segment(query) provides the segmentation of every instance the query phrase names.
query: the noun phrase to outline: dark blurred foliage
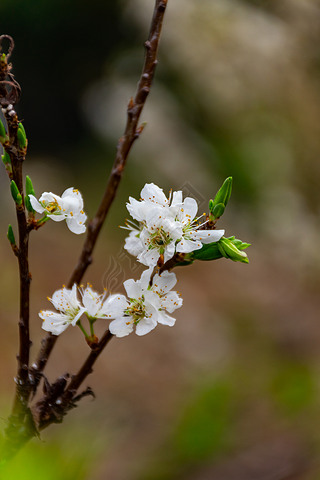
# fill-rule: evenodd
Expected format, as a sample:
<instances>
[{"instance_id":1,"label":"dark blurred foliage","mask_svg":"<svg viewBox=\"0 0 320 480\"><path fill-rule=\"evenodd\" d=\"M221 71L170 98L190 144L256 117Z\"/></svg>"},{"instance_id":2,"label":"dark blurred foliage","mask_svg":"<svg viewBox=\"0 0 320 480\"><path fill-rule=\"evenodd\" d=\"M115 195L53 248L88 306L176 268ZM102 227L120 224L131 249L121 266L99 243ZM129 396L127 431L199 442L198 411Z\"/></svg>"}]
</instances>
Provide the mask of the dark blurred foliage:
<instances>
[{"instance_id":1,"label":"dark blurred foliage","mask_svg":"<svg viewBox=\"0 0 320 480\"><path fill-rule=\"evenodd\" d=\"M85 89L94 81L104 74L109 61L124 51L133 41L138 42L141 34L133 23L123 18L121 0L104 1L96 0L87 1L83 0L2 0L0 6L1 28L3 32L9 34L14 38L16 46L12 60L14 64L14 73L24 91L18 109L32 140L30 144L30 154L52 153L62 155L71 145L74 149L88 133L80 111L80 100Z\"/></svg>"}]
</instances>

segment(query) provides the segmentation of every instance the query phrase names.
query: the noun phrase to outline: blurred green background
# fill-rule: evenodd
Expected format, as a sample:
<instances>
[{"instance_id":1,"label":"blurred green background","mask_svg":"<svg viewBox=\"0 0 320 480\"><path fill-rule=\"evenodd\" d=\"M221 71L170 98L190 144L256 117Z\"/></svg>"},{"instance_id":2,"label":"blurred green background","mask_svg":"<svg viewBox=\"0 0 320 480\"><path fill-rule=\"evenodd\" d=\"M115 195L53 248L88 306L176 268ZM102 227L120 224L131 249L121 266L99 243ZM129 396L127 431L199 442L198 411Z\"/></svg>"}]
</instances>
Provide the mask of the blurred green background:
<instances>
[{"instance_id":1,"label":"blurred green background","mask_svg":"<svg viewBox=\"0 0 320 480\"><path fill-rule=\"evenodd\" d=\"M97 400L84 399L79 407L68 415L63 425L54 426L29 445L2 474L5 479L32 479L139 480L320 480L320 347L319 290L320 270L319 178L320 174L320 5L319 0L169 0L160 48L156 78L143 115L148 126L132 150L117 198L97 246L94 263L85 277L99 291L105 286L117 292L126 278L138 278L142 269L122 249L125 233L117 227L127 218L125 203L129 195L137 197L145 182L155 182L166 190L182 188L197 198L201 214L226 176L234 176L233 196L218 226L250 243L248 266L224 260L177 269L184 306L178 313L175 329L159 326L151 335L112 340L86 384L94 388ZM47 190L60 194L71 185L83 192L87 214L93 217L114 158L116 143L125 126L127 101L134 93L143 62L143 42L147 37L153 6L152 0L84 1L66 0L2 0L0 6L1 32L12 35L17 43L12 58L15 74L24 91L17 109L27 131L30 149L24 171L33 179L37 195ZM30 259L32 274L32 355L37 351L42 334L38 310L49 307L46 297L66 283L81 249L83 238L71 234L65 225L51 222L32 236ZM17 349L17 267L6 240L7 225L15 221L4 167L0 173L1 224L0 279L1 423L4 428L14 388L15 356ZM46 374L50 380L67 371L74 372L88 350L78 330L71 328L60 338Z\"/></svg>"}]
</instances>

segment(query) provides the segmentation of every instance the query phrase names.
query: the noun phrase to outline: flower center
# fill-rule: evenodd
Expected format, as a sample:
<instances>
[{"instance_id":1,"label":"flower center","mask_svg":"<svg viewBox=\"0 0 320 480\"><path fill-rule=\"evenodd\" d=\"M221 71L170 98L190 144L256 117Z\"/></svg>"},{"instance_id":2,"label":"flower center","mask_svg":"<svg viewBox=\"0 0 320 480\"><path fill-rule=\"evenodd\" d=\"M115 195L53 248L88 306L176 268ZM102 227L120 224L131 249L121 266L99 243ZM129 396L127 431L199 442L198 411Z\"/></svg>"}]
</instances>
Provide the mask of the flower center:
<instances>
[{"instance_id":1,"label":"flower center","mask_svg":"<svg viewBox=\"0 0 320 480\"><path fill-rule=\"evenodd\" d=\"M45 204L44 202L42 205L50 214L53 213L54 213L58 210L61 210L61 207L59 207L58 202L55 200L53 201Z\"/></svg>"},{"instance_id":2,"label":"flower center","mask_svg":"<svg viewBox=\"0 0 320 480\"><path fill-rule=\"evenodd\" d=\"M125 310L125 314L130 316L132 317L132 321L127 323L132 323L132 322L136 324L142 319L146 316L144 301L144 297L142 295L142 298L137 299L139 300L133 299L130 302L130 306Z\"/></svg>"},{"instance_id":3,"label":"flower center","mask_svg":"<svg viewBox=\"0 0 320 480\"><path fill-rule=\"evenodd\" d=\"M148 242L149 244L149 249L162 249L172 241L169 232L164 231L161 227L152 234L151 235Z\"/></svg>"}]
</instances>

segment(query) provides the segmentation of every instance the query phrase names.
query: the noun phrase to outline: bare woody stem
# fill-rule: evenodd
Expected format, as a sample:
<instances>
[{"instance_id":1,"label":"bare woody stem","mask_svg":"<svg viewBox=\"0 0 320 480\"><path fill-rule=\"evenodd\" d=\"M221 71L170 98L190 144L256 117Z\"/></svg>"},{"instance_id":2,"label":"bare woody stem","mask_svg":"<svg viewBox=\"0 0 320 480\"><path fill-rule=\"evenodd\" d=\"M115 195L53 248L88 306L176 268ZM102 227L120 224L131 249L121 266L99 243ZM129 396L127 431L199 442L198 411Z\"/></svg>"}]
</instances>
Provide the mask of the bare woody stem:
<instances>
[{"instance_id":1,"label":"bare woody stem","mask_svg":"<svg viewBox=\"0 0 320 480\"><path fill-rule=\"evenodd\" d=\"M115 198L132 145L142 132L144 126L139 126L140 117L147 98L149 94L157 63L157 55L163 20L167 4L167 0L156 0L148 39L145 43L146 54L142 73L138 85L135 97L130 99L127 110L127 122L123 136L119 139L116 156L101 203L95 216L88 225L88 231L81 255L68 283L70 289L74 283L80 283L88 267L92 261L92 254L101 229L110 208ZM45 367L49 357L58 337L48 334L42 341L42 346L36 361L32 368L36 379L40 377L41 373ZM94 356L92 351L88 358L88 368L87 373L84 377L90 373L93 364L105 346L102 338L96 351ZM83 375L83 366L78 375L81 373L81 379Z\"/></svg>"},{"instance_id":2,"label":"bare woody stem","mask_svg":"<svg viewBox=\"0 0 320 480\"><path fill-rule=\"evenodd\" d=\"M13 108L18 98L21 89L10 72L11 67L7 61L10 56L14 46L13 40L7 35L0 36L0 51L4 38L10 42L8 54L2 59L0 67L0 102L8 126L7 139L3 144L5 151L9 154L12 167L12 172L9 177L14 180L22 199L22 204L16 203L16 212L19 235L19 245L14 247L14 252L18 259L19 268L20 290L19 333L19 352L17 357L18 363L16 382L16 389L14 402L7 430L14 429L17 424L21 425L25 422L25 418L28 413L28 401L30 393L29 370L30 335L29 328L29 306L31 275L29 271L28 252L29 232L25 210L24 202L22 166L25 159L26 149L19 146L17 134L19 123L18 117ZM6 109L10 105L10 110Z\"/></svg>"}]
</instances>

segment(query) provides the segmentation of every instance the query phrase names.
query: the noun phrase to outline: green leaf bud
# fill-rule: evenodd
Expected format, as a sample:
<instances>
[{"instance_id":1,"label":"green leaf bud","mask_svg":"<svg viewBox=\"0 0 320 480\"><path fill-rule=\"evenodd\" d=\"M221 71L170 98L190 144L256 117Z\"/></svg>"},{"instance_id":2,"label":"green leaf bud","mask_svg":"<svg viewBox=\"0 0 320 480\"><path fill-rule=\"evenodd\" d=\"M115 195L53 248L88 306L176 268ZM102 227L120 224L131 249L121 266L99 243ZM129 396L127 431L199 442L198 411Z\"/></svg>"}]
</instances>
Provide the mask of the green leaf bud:
<instances>
[{"instance_id":1,"label":"green leaf bud","mask_svg":"<svg viewBox=\"0 0 320 480\"><path fill-rule=\"evenodd\" d=\"M7 234L7 237L11 245L16 245L15 238L12 227L9 223Z\"/></svg>"},{"instance_id":2,"label":"green leaf bud","mask_svg":"<svg viewBox=\"0 0 320 480\"><path fill-rule=\"evenodd\" d=\"M30 201L29 194L36 196L35 195L35 194L32 182L29 176L26 176L26 190L25 203L26 207L29 212L34 213L34 210L32 206Z\"/></svg>"},{"instance_id":3,"label":"green leaf bud","mask_svg":"<svg viewBox=\"0 0 320 480\"><path fill-rule=\"evenodd\" d=\"M223 203L219 203L213 207L211 215L215 219L216 219L220 218L223 214L225 210L225 205Z\"/></svg>"},{"instance_id":4,"label":"green leaf bud","mask_svg":"<svg viewBox=\"0 0 320 480\"><path fill-rule=\"evenodd\" d=\"M28 195L26 195L25 198L25 205L28 211L32 213L34 213L34 210L31 204L30 199Z\"/></svg>"},{"instance_id":5,"label":"green leaf bud","mask_svg":"<svg viewBox=\"0 0 320 480\"><path fill-rule=\"evenodd\" d=\"M219 204L223 204L225 208L230 198L232 190L232 177L228 177L224 182L223 184L217 193L214 199L215 200L210 200L209 205L209 209L211 214L213 214L214 207Z\"/></svg>"},{"instance_id":6,"label":"green leaf bud","mask_svg":"<svg viewBox=\"0 0 320 480\"><path fill-rule=\"evenodd\" d=\"M11 193L13 198L17 205L21 205L22 203L22 197L14 180L12 180L10 184Z\"/></svg>"},{"instance_id":7,"label":"green leaf bud","mask_svg":"<svg viewBox=\"0 0 320 480\"><path fill-rule=\"evenodd\" d=\"M25 136L24 127L22 130L19 125L19 127L17 131L17 136L19 148L24 149L26 147L27 143L26 134Z\"/></svg>"},{"instance_id":8,"label":"green leaf bud","mask_svg":"<svg viewBox=\"0 0 320 480\"><path fill-rule=\"evenodd\" d=\"M31 194L35 196L35 193L32 182L29 176L27 174L26 179L26 195L27 195Z\"/></svg>"},{"instance_id":9,"label":"green leaf bud","mask_svg":"<svg viewBox=\"0 0 320 480\"><path fill-rule=\"evenodd\" d=\"M240 241L242 240L236 239L234 238L236 237L229 237L229 241L230 240L232 239L232 243L240 250L243 250L251 246L251 244Z\"/></svg>"},{"instance_id":10,"label":"green leaf bud","mask_svg":"<svg viewBox=\"0 0 320 480\"><path fill-rule=\"evenodd\" d=\"M24 127L22 123L20 122L19 121L18 128L21 129L24 134L25 138L26 136L26 132Z\"/></svg>"},{"instance_id":11,"label":"green leaf bud","mask_svg":"<svg viewBox=\"0 0 320 480\"><path fill-rule=\"evenodd\" d=\"M14 180L12 180L10 184L11 193L14 200L17 201L18 195L20 195L19 189L18 188Z\"/></svg>"},{"instance_id":12,"label":"green leaf bud","mask_svg":"<svg viewBox=\"0 0 320 480\"><path fill-rule=\"evenodd\" d=\"M238 261L244 263L249 263L249 261L246 253L237 248L233 241L228 238L223 237L216 243L218 243L218 247L222 255L223 256L230 259L234 261Z\"/></svg>"},{"instance_id":13,"label":"green leaf bud","mask_svg":"<svg viewBox=\"0 0 320 480\"><path fill-rule=\"evenodd\" d=\"M10 166L11 164L11 160L9 155L5 150L4 153L1 157L2 161L3 162L5 166L9 164Z\"/></svg>"},{"instance_id":14,"label":"green leaf bud","mask_svg":"<svg viewBox=\"0 0 320 480\"><path fill-rule=\"evenodd\" d=\"M19 193L17 196L16 203L18 206L22 205L22 195Z\"/></svg>"},{"instance_id":15,"label":"green leaf bud","mask_svg":"<svg viewBox=\"0 0 320 480\"><path fill-rule=\"evenodd\" d=\"M7 136L5 128L1 120L0 121L0 142L3 143L7 140L6 139Z\"/></svg>"}]
</instances>

